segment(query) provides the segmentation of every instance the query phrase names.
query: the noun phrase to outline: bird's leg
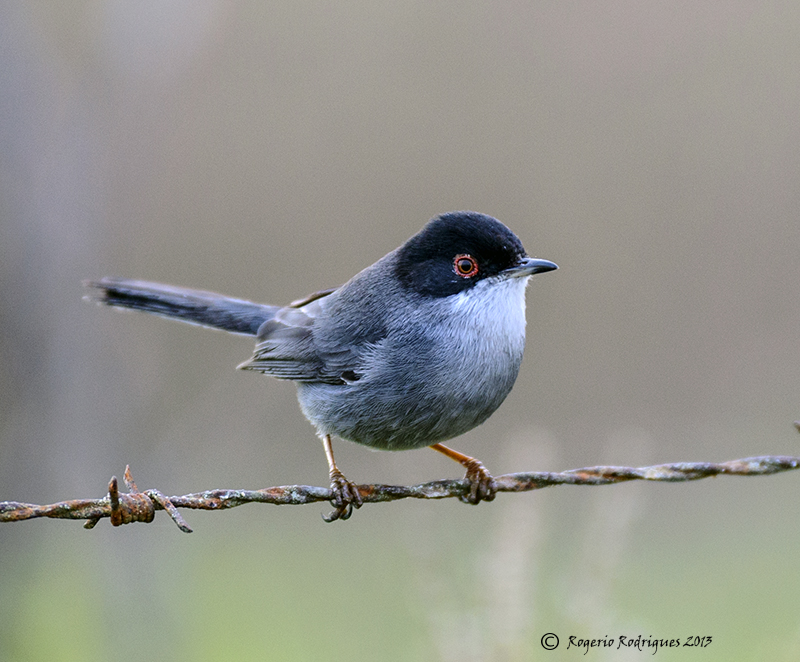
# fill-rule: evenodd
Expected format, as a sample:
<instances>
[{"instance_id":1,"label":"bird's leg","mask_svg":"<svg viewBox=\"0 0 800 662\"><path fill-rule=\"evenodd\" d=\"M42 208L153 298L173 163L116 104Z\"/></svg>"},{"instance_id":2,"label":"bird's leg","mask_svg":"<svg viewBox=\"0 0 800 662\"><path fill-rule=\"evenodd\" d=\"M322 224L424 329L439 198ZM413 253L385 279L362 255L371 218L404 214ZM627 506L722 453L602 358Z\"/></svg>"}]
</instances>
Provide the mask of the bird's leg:
<instances>
[{"instance_id":1,"label":"bird's leg","mask_svg":"<svg viewBox=\"0 0 800 662\"><path fill-rule=\"evenodd\" d=\"M331 504L335 507L334 511L323 517L326 522L331 522L338 519L345 520L351 516L354 507L359 509L362 504L362 498L356 485L346 479L336 465L333 454L330 435L324 435L322 441L329 467L330 479L330 488L332 495Z\"/></svg>"},{"instance_id":2,"label":"bird's leg","mask_svg":"<svg viewBox=\"0 0 800 662\"><path fill-rule=\"evenodd\" d=\"M493 477L479 460L461 453L441 444L437 443L429 447L439 452L461 464L467 469L465 477L470 483L470 492L460 498L463 502L475 505L481 501L491 501L496 497L497 485Z\"/></svg>"}]
</instances>

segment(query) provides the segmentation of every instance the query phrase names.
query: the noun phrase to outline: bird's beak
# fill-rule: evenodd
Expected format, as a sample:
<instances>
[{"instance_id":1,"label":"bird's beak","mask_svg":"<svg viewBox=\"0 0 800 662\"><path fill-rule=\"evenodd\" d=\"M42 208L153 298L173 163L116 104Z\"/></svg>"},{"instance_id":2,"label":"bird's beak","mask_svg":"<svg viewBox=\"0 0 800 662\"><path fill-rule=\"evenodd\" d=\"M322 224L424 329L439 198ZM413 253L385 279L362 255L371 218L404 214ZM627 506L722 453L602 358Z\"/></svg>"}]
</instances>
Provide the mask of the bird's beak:
<instances>
[{"instance_id":1,"label":"bird's beak","mask_svg":"<svg viewBox=\"0 0 800 662\"><path fill-rule=\"evenodd\" d=\"M503 271L502 275L507 278L516 278L525 277L558 269L556 264L548 260L525 257L520 260L517 264Z\"/></svg>"}]
</instances>

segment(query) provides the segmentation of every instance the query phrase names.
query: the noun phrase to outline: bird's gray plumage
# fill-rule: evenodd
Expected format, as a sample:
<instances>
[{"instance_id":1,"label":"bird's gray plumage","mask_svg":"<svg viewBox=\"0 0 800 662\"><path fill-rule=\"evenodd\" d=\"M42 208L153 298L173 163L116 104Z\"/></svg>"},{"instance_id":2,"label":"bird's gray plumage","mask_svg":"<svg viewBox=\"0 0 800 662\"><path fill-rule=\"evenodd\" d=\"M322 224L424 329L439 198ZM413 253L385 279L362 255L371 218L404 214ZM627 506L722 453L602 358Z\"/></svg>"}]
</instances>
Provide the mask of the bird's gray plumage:
<instances>
[{"instance_id":1,"label":"bird's gray plumage","mask_svg":"<svg viewBox=\"0 0 800 662\"><path fill-rule=\"evenodd\" d=\"M354 277L345 286L301 309L280 311L260 329L255 356L242 367L297 381L301 409L322 435L329 434L379 449L404 450L423 447L458 436L486 420L505 399L517 376L524 348L524 280L481 284L468 294L455 295L449 304L400 287L392 276L395 251ZM489 305L490 316L479 313L483 305Z\"/></svg>"}]
</instances>

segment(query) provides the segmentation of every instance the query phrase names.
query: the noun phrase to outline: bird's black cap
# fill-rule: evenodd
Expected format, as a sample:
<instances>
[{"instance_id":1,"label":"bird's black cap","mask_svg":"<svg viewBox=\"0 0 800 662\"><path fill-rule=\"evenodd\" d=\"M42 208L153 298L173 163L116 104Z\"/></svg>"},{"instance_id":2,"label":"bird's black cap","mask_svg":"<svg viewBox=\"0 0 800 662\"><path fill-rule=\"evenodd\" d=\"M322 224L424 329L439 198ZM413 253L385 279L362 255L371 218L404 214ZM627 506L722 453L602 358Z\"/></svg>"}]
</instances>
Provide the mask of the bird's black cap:
<instances>
[{"instance_id":1,"label":"bird's black cap","mask_svg":"<svg viewBox=\"0 0 800 662\"><path fill-rule=\"evenodd\" d=\"M399 248L396 266L396 275L403 286L425 296L438 297L449 296L470 288L482 280L491 277L519 264L527 255L518 237L502 223L491 216L471 211L457 211L443 214L434 218L420 231ZM469 271L470 260L474 261L474 274Z\"/></svg>"}]
</instances>

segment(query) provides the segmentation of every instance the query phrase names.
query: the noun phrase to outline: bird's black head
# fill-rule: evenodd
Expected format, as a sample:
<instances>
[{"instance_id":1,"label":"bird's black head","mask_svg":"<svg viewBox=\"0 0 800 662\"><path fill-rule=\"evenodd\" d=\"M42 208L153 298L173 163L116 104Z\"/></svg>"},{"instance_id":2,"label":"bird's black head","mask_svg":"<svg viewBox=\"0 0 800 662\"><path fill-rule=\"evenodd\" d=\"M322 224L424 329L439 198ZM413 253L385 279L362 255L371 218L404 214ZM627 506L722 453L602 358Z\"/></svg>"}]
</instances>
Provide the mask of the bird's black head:
<instances>
[{"instance_id":1,"label":"bird's black head","mask_svg":"<svg viewBox=\"0 0 800 662\"><path fill-rule=\"evenodd\" d=\"M518 237L502 223L490 216L471 211L448 212L434 218L420 231L399 248L396 264L396 275L403 286L425 296L443 297L452 295L475 286L479 282L525 262L527 255Z\"/></svg>"}]
</instances>

